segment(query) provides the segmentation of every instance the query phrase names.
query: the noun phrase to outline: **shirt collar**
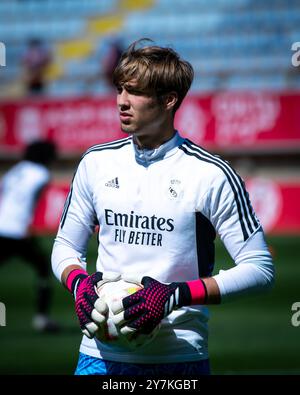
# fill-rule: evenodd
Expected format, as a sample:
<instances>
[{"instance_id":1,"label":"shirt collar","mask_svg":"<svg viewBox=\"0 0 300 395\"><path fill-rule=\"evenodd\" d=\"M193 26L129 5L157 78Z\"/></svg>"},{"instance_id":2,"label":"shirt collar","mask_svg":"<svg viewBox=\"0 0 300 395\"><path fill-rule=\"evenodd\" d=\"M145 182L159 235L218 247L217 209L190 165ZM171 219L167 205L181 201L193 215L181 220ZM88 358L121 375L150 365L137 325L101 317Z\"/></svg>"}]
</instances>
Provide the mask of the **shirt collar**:
<instances>
[{"instance_id":1,"label":"shirt collar","mask_svg":"<svg viewBox=\"0 0 300 395\"><path fill-rule=\"evenodd\" d=\"M157 148L153 149L143 149L139 148L135 141L135 138L133 137L133 145L135 156L137 162L145 167L147 167L151 164L158 161L166 158L176 153L178 145L181 145L184 140L179 134L177 130L174 135L171 139L167 141Z\"/></svg>"}]
</instances>

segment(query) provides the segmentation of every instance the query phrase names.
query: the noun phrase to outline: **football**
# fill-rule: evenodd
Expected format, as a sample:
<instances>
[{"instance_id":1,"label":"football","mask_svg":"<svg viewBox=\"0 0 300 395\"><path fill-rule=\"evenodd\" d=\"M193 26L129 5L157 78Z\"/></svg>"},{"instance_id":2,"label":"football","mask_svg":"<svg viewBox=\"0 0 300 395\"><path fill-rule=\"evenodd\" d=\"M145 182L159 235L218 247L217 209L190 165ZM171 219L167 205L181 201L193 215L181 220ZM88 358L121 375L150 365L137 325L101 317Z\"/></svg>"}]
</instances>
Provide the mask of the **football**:
<instances>
[{"instance_id":1,"label":"football","mask_svg":"<svg viewBox=\"0 0 300 395\"><path fill-rule=\"evenodd\" d=\"M110 344L111 345L133 349L144 346L153 340L157 334L160 328L159 324L149 335L133 333L129 335L123 335L113 321L113 313L111 309L112 304L119 301L125 297L134 293L143 288L141 284L132 280L128 281L123 279L119 279L115 281L108 280L102 283L98 286L97 291L100 299L107 303L108 307L108 317L104 326L100 327L96 334L97 339L104 343Z\"/></svg>"}]
</instances>

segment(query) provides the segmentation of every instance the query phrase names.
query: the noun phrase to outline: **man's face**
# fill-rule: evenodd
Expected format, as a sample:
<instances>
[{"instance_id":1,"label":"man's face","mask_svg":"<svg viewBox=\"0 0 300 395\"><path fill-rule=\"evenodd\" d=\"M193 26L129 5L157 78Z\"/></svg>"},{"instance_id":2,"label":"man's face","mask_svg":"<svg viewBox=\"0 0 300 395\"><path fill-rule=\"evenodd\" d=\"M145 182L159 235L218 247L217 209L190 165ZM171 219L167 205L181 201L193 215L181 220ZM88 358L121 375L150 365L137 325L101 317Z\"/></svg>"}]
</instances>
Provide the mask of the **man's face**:
<instances>
[{"instance_id":1,"label":"man's face","mask_svg":"<svg viewBox=\"0 0 300 395\"><path fill-rule=\"evenodd\" d=\"M158 101L157 97L145 95L136 88L134 83L126 84L126 88L122 86L118 87L117 102L120 118L122 131L139 136L148 134L160 127L165 118L166 114L163 104Z\"/></svg>"}]
</instances>

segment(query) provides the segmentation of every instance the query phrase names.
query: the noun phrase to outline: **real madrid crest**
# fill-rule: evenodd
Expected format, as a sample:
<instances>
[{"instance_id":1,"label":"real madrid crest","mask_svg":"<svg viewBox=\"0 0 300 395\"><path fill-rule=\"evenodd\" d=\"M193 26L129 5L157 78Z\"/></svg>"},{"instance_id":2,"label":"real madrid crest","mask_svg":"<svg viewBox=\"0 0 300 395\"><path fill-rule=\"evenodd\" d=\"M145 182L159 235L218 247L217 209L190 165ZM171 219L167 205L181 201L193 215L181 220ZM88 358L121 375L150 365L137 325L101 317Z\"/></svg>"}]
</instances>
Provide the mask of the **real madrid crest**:
<instances>
[{"instance_id":1,"label":"real madrid crest","mask_svg":"<svg viewBox=\"0 0 300 395\"><path fill-rule=\"evenodd\" d=\"M172 200L178 200L182 198L183 194L182 185L181 186L181 181L177 179L171 179L169 183L168 190L167 195L168 193L168 198Z\"/></svg>"}]
</instances>

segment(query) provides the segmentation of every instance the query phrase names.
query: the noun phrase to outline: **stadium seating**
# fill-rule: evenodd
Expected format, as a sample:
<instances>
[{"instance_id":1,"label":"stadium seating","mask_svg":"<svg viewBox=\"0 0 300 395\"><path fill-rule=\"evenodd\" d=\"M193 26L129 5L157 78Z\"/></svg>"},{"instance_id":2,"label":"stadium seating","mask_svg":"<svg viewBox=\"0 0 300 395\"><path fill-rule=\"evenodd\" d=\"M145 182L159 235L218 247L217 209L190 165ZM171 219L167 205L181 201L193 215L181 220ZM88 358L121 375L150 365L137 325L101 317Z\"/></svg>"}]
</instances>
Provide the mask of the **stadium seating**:
<instances>
[{"instance_id":1,"label":"stadium seating","mask_svg":"<svg viewBox=\"0 0 300 395\"><path fill-rule=\"evenodd\" d=\"M217 0L210 2L203 0L100 0L23 0L2 0L0 4L0 39L7 47L7 62L9 66L0 74L0 83L7 86L20 78L20 60L28 39L38 37L46 41L53 50L55 57L55 63L48 76L50 82L48 93L55 96L63 96L71 93L80 95L87 92L106 93L108 88L103 81L97 81L92 87L85 81L101 72L101 60L111 37L121 37L125 46L134 40L143 37L150 37L160 44L169 45L178 51L194 65L196 75L192 90L198 92L213 91L217 89L256 88L281 90L299 88L299 74L290 75L291 69L291 43L300 40L300 2L296 0L267 0L263 2L256 0Z\"/></svg>"}]
</instances>

